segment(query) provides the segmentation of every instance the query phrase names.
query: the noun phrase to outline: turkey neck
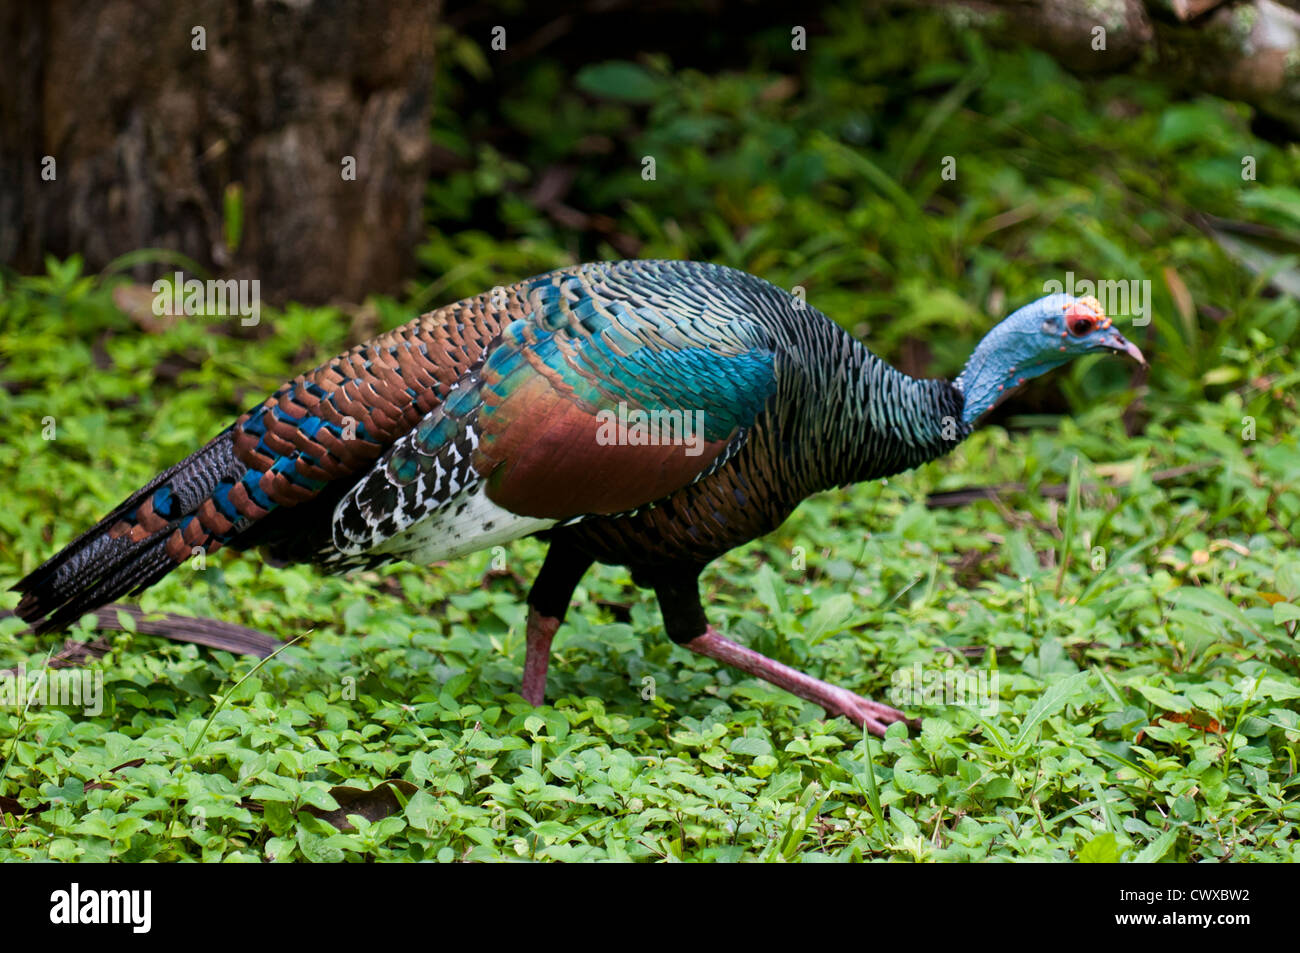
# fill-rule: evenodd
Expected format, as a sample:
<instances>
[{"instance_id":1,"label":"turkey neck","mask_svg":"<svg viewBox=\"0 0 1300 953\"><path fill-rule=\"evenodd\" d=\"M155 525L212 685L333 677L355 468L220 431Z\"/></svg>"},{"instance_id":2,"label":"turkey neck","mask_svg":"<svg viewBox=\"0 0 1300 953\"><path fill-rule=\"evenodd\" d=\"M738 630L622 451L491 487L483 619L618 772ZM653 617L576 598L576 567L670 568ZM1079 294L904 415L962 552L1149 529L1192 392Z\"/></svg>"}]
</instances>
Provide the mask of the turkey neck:
<instances>
[{"instance_id":1,"label":"turkey neck","mask_svg":"<svg viewBox=\"0 0 1300 953\"><path fill-rule=\"evenodd\" d=\"M971 426L963 420L963 396L949 381L914 378L892 367L828 319L808 321L806 316L797 326L803 339L793 343L778 360L778 390L771 407L774 442L780 460L800 498L815 492L899 473L945 454L969 434Z\"/></svg>"}]
</instances>

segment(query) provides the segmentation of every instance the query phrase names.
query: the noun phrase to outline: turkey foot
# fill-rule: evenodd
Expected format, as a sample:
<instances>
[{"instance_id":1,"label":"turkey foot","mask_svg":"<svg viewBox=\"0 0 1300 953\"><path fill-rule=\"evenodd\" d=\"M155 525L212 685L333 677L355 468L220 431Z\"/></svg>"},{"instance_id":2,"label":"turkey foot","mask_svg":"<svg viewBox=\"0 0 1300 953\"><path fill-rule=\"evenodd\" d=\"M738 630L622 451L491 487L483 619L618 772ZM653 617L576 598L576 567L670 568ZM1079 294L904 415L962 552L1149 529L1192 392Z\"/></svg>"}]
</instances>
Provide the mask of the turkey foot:
<instances>
[{"instance_id":1,"label":"turkey foot","mask_svg":"<svg viewBox=\"0 0 1300 953\"><path fill-rule=\"evenodd\" d=\"M858 726L864 726L874 735L883 736L888 724L901 721L913 728L920 728L920 719L909 719L902 712L800 672L726 638L709 625L704 634L686 643L685 647L696 653L712 658L765 680L799 697L820 704L832 718L842 715Z\"/></svg>"},{"instance_id":2,"label":"turkey foot","mask_svg":"<svg viewBox=\"0 0 1300 953\"><path fill-rule=\"evenodd\" d=\"M521 694L531 705L540 706L544 700L550 651L553 638L561 622L558 618L545 616L530 606L528 615L526 635L526 653Z\"/></svg>"}]
</instances>

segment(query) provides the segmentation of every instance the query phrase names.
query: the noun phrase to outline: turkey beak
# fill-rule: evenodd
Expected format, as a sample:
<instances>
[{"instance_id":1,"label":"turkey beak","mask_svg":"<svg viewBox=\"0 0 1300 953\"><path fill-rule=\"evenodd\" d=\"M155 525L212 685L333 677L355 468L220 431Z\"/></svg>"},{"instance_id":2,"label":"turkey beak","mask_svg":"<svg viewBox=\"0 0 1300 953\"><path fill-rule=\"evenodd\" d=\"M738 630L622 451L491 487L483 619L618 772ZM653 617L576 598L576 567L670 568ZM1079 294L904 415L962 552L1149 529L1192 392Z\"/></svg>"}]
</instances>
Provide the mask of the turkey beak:
<instances>
[{"instance_id":1,"label":"turkey beak","mask_svg":"<svg viewBox=\"0 0 1300 953\"><path fill-rule=\"evenodd\" d=\"M1102 337L1100 342L1103 347L1126 354L1144 367L1148 366L1146 359L1138 347L1128 340L1116 330L1112 329Z\"/></svg>"}]
</instances>

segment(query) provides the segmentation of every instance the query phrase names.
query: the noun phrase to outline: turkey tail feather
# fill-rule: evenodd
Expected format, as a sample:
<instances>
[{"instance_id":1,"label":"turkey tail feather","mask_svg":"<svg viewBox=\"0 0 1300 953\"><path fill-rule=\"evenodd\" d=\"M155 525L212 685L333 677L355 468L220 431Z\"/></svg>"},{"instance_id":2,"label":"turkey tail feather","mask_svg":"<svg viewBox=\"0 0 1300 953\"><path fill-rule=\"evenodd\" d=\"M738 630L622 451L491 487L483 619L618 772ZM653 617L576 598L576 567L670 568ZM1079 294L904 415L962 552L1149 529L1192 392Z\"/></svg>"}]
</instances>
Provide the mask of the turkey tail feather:
<instances>
[{"instance_id":1,"label":"turkey tail feather","mask_svg":"<svg viewBox=\"0 0 1300 953\"><path fill-rule=\"evenodd\" d=\"M160 474L13 587L23 594L15 612L39 634L64 628L80 616L122 596L152 585L181 563L191 550L181 529L193 521L195 513L222 479L240 473L244 468L234 456L231 432L227 430L195 453ZM201 543L211 542L205 533Z\"/></svg>"}]
</instances>

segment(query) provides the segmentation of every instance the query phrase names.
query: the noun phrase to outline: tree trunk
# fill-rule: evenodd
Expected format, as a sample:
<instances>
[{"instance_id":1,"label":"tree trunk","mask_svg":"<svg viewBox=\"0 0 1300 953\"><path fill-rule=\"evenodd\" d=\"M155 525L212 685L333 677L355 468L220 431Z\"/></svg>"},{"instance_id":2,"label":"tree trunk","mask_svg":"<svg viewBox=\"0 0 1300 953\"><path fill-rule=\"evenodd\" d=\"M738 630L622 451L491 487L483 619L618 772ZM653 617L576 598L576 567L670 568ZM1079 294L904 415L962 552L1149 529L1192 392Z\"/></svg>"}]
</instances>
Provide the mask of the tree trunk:
<instances>
[{"instance_id":1,"label":"tree trunk","mask_svg":"<svg viewBox=\"0 0 1300 953\"><path fill-rule=\"evenodd\" d=\"M428 164L434 30L438 5L421 0L300 0L282 3L205 0L179 5L168 0L57 1L44 4L4 4L0 27L18 51L0 67L0 261L24 271L40 270L42 254L82 254L93 271L127 252L154 247L182 254L217 275L259 279L267 301L357 300L370 291L395 290L408 274L422 229L422 203ZM141 281L175 269L156 262L132 269Z\"/></svg>"}]
</instances>

